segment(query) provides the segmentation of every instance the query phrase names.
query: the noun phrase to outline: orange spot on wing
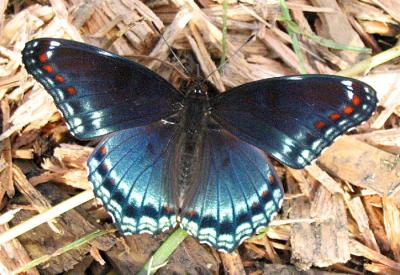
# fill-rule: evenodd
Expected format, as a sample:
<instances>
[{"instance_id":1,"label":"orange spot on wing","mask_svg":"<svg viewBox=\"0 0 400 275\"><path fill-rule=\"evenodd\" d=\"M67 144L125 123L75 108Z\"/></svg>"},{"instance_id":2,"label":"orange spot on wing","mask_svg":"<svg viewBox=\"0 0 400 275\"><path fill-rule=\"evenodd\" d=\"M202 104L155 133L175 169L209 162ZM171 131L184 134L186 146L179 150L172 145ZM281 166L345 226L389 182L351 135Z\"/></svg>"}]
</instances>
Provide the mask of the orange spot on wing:
<instances>
[{"instance_id":1,"label":"orange spot on wing","mask_svg":"<svg viewBox=\"0 0 400 275\"><path fill-rule=\"evenodd\" d=\"M52 73L54 70L52 66L50 65L45 65L43 66L43 70L44 70L49 73Z\"/></svg>"},{"instance_id":2,"label":"orange spot on wing","mask_svg":"<svg viewBox=\"0 0 400 275\"><path fill-rule=\"evenodd\" d=\"M99 151L100 151L101 154L104 155L107 153L107 148L104 146L102 146Z\"/></svg>"},{"instance_id":3,"label":"orange spot on wing","mask_svg":"<svg viewBox=\"0 0 400 275\"><path fill-rule=\"evenodd\" d=\"M319 121L315 123L314 126L316 129L320 129L326 126L326 123L322 121Z\"/></svg>"},{"instance_id":4,"label":"orange spot on wing","mask_svg":"<svg viewBox=\"0 0 400 275\"><path fill-rule=\"evenodd\" d=\"M354 112L354 109L350 106L345 106L343 109L343 113L347 115L349 115Z\"/></svg>"},{"instance_id":5,"label":"orange spot on wing","mask_svg":"<svg viewBox=\"0 0 400 275\"><path fill-rule=\"evenodd\" d=\"M259 204L257 203L259 202L253 202L252 207L253 208L257 208Z\"/></svg>"},{"instance_id":6,"label":"orange spot on wing","mask_svg":"<svg viewBox=\"0 0 400 275\"><path fill-rule=\"evenodd\" d=\"M268 191L266 190L262 192L262 197L265 198L268 196Z\"/></svg>"},{"instance_id":7,"label":"orange spot on wing","mask_svg":"<svg viewBox=\"0 0 400 275\"><path fill-rule=\"evenodd\" d=\"M275 183L275 179L274 176L270 175L268 177L270 183L273 184Z\"/></svg>"},{"instance_id":8,"label":"orange spot on wing","mask_svg":"<svg viewBox=\"0 0 400 275\"><path fill-rule=\"evenodd\" d=\"M358 106L361 104L361 100L359 96L355 95L353 95L352 100L353 105Z\"/></svg>"},{"instance_id":9,"label":"orange spot on wing","mask_svg":"<svg viewBox=\"0 0 400 275\"><path fill-rule=\"evenodd\" d=\"M60 76L62 75L57 74L55 77L55 80L59 82L64 82L64 77Z\"/></svg>"},{"instance_id":10,"label":"orange spot on wing","mask_svg":"<svg viewBox=\"0 0 400 275\"><path fill-rule=\"evenodd\" d=\"M188 213L190 217L193 217L197 215L197 212L194 210L192 210Z\"/></svg>"},{"instance_id":11,"label":"orange spot on wing","mask_svg":"<svg viewBox=\"0 0 400 275\"><path fill-rule=\"evenodd\" d=\"M46 53L42 53L39 57L40 62L42 62L43 63L47 61L47 54Z\"/></svg>"},{"instance_id":12,"label":"orange spot on wing","mask_svg":"<svg viewBox=\"0 0 400 275\"><path fill-rule=\"evenodd\" d=\"M73 95L75 95L77 91L76 90L74 87L68 87L67 90L68 94Z\"/></svg>"},{"instance_id":13,"label":"orange spot on wing","mask_svg":"<svg viewBox=\"0 0 400 275\"><path fill-rule=\"evenodd\" d=\"M166 212L170 214L173 213L173 208L171 206L167 205L164 206Z\"/></svg>"},{"instance_id":14,"label":"orange spot on wing","mask_svg":"<svg viewBox=\"0 0 400 275\"><path fill-rule=\"evenodd\" d=\"M334 120L334 121L339 119L340 118L340 114L338 113L333 113L328 117L332 120Z\"/></svg>"}]
</instances>

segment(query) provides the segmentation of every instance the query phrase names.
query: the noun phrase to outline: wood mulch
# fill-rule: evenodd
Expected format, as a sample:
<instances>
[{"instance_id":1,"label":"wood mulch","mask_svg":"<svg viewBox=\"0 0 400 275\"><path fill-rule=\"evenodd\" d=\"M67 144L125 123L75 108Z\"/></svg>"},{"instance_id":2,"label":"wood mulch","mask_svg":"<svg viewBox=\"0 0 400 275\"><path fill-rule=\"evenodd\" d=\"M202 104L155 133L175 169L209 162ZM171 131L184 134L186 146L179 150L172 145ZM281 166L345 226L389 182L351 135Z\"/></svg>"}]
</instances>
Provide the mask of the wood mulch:
<instances>
[{"instance_id":1,"label":"wood mulch","mask_svg":"<svg viewBox=\"0 0 400 275\"><path fill-rule=\"evenodd\" d=\"M20 53L27 41L40 37L62 37L101 46L112 40L110 50L120 55L129 56L157 72L177 86L181 79L174 69L155 59L176 63L164 41L154 27L162 31L164 37L185 63L197 60L205 76L216 69L221 54L223 1L203 0L154 0L150 1L130 0L90 1L71 0L31 1L0 1L0 89L2 128L0 137L2 153L0 160L0 274L9 274L37 258L48 255L45 261L24 274L136 274L169 234L122 237L115 231L110 218L102 206L88 196L82 201L89 201L68 211L57 218L47 218L16 238L9 233L20 223L38 215L40 219L61 202L89 189L86 173L86 160L96 142L80 142L70 135L49 94L24 70ZM378 91L379 108L368 121L340 138L313 164L302 170L294 170L273 162L287 190L283 208L265 235L247 240L232 254L219 253L189 237L181 244L157 274L296 274L301 270L309 274L352 273L400 274L400 73L399 58L384 64L368 68L356 77L368 83ZM225 67L223 74L215 72L210 79L221 91L258 79L300 73L301 68L285 28L279 19L281 15L279 1L254 0L244 1L228 0L228 58L254 33L257 37L242 48ZM399 45L400 23L400 2L396 0L286 0L292 17L302 30L330 39L339 44L371 48L374 55ZM308 73L334 74L368 58L368 54L345 50L329 49L300 34L300 46L305 57L304 64ZM110 232L63 254L60 249L97 229Z\"/></svg>"}]
</instances>

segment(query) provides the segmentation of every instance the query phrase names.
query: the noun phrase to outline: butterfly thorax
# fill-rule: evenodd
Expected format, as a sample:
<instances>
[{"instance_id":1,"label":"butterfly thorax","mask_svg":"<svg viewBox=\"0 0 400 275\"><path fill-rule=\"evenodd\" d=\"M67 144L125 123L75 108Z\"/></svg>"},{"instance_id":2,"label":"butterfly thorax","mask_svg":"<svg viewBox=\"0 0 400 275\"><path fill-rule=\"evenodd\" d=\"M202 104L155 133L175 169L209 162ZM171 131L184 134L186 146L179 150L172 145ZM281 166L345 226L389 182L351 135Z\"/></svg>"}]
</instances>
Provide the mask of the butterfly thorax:
<instances>
[{"instance_id":1,"label":"butterfly thorax","mask_svg":"<svg viewBox=\"0 0 400 275\"><path fill-rule=\"evenodd\" d=\"M198 164L201 156L202 146L204 135L209 120L208 116L209 104L208 95L199 89L194 89L189 91L184 100L184 107L181 111L181 120L180 125L182 130L176 145L177 150L175 156L177 173L176 177L177 181L177 185L179 192L179 203L182 207L183 199L188 189L193 183L193 181L197 176L196 172L199 170Z\"/></svg>"}]
</instances>

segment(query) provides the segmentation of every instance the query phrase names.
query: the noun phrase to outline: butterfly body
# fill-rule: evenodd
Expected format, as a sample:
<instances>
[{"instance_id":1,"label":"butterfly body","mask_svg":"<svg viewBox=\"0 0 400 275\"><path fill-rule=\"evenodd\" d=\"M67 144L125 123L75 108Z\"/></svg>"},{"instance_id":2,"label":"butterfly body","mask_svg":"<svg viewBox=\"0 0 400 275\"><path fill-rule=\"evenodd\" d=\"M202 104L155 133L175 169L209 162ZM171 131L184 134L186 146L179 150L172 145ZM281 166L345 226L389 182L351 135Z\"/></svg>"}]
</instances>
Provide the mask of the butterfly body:
<instances>
[{"instance_id":1,"label":"butterfly body","mask_svg":"<svg viewBox=\"0 0 400 275\"><path fill-rule=\"evenodd\" d=\"M191 86L185 96L183 103L183 107L173 119L179 119L177 127L179 127L179 135L174 143L175 145L174 156L171 158L175 160L175 167L176 171L174 171L176 181L178 197L178 203L179 207L182 207L184 203L184 199L189 188L193 183L196 176L196 170L200 169L198 166L202 150L203 141L205 133L210 121L209 111L210 107L208 95L204 88L206 84L203 85L198 82L194 82L196 85Z\"/></svg>"},{"instance_id":2,"label":"butterfly body","mask_svg":"<svg viewBox=\"0 0 400 275\"><path fill-rule=\"evenodd\" d=\"M355 79L324 75L305 75L274 78L248 83L219 94L212 85L196 77L186 93L178 91L170 83L142 65L90 45L62 39L44 38L28 42L21 55L26 68L49 92L63 115L70 130L77 138L86 139L104 136L88 160L89 173L88 178L96 195L114 218L117 226L122 234L155 233L173 228L178 225L202 243L206 243L222 251L229 252L236 248L242 241L266 226L278 212L283 200L283 191L278 177L268 159L266 153L292 168L303 168L312 161L341 134L369 118L377 106L376 92L368 85Z\"/></svg>"}]
</instances>

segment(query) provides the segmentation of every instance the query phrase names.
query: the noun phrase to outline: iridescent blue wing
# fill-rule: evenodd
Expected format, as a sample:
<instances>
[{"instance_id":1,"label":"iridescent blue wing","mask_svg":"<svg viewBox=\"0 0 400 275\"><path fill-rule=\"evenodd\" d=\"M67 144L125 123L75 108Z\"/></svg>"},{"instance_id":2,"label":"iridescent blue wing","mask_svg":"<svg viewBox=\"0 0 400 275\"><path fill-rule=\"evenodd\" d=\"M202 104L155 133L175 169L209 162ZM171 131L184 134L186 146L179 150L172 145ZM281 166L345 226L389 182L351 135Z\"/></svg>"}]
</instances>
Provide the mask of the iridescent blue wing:
<instances>
[{"instance_id":1,"label":"iridescent blue wing","mask_svg":"<svg viewBox=\"0 0 400 275\"><path fill-rule=\"evenodd\" d=\"M103 135L116 131L133 127L146 125L175 113L179 107L183 97L170 83L150 70L139 64L96 47L73 41L49 38L44 38L31 41L27 43L22 53L22 58L28 72L34 76L46 89L52 96L63 115L71 131L77 138L86 139Z\"/></svg>"},{"instance_id":2,"label":"iridescent blue wing","mask_svg":"<svg viewBox=\"0 0 400 275\"><path fill-rule=\"evenodd\" d=\"M370 117L377 105L376 93L369 85L357 80L343 77L322 75L304 75L275 78L257 81L234 88L226 93L216 97L212 103L213 107L212 114L213 118L240 139L254 145L268 153L283 163L294 168L303 168L319 155L324 148L332 143L334 139L350 128L356 126Z\"/></svg>"},{"instance_id":3,"label":"iridescent blue wing","mask_svg":"<svg viewBox=\"0 0 400 275\"><path fill-rule=\"evenodd\" d=\"M279 179L275 173L264 152L254 146L240 140L227 131L217 126L209 129L205 137L201 159L199 165L199 175L188 191L181 214L181 227L202 243L206 243L221 251L230 252L239 245L242 241L267 225L281 207L283 193Z\"/></svg>"},{"instance_id":4,"label":"iridescent blue wing","mask_svg":"<svg viewBox=\"0 0 400 275\"><path fill-rule=\"evenodd\" d=\"M132 128L116 132L108 136L98 145L88 161L89 179L96 197L100 199L105 207L113 216L122 234L155 233L166 230L176 225L177 208L172 175L174 162L170 159L175 144L174 140L178 131L176 125L159 121L148 126Z\"/></svg>"}]
</instances>

